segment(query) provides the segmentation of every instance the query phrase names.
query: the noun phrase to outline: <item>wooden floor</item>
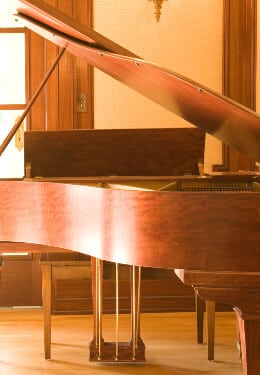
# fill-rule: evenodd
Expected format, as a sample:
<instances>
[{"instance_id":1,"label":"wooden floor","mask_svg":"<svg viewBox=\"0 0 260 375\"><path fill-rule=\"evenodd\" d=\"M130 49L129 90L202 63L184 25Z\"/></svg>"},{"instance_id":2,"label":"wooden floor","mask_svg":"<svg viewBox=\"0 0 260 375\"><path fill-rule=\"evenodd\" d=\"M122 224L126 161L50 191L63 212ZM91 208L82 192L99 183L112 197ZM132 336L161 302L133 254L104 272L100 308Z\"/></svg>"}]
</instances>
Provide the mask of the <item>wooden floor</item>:
<instances>
[{"instance_id":1,"label":"wooden floor","mask_svg":"<svg viewBox=\"0 0 260 375\"><path fill-rule=\"evenodd\" d=\"M0 309L0 332L1 336L0 355L0 374L9 375L39 375L43 374L54 375L115 375L119 374L132 375L199 375L211 374L232 375L241 375L242 371L236 346L236 332L235 317L233 312L216 314L216 332L215 361L210 363L207 359L207 344L200 345L196 343L195 313L179 313L143 314L141 318L142 337L146 345L146 356L147 362L143 364L104 364L88 362L88 344L92 335L92 316L53 316L52 321L52 360L45 360L43 350L43 315L41 309ZM111 336L113 323L112 316L105 316L103 327L108 330L104 335L106 340L115 341ZM125 332L129 322L129 316L120 316L123 333L119 340L128 340L129 334Z\"/></svg>"}]
</instances>

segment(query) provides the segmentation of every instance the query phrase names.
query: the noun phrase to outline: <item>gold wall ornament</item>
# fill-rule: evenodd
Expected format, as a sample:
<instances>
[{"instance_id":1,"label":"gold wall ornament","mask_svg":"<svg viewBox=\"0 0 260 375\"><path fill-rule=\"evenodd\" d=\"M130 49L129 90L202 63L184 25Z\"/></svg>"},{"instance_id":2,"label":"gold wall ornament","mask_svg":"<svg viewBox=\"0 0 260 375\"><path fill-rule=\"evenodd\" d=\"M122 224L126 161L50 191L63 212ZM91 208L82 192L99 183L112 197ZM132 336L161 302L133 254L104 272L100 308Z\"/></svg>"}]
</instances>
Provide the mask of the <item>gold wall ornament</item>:
<instances>
[{"instance_id":1,"label":"gold wall ornament","mask_svg":"<svg viewBox=\"0 0 260 375\"><path fill-rule=\"evenodd\" d=\"M168 0L150 0L148 1L153 1L155 9L155 14L157 22L159 22L161 14L161 10L163 2Z\"/></svg>"}]
</instances>

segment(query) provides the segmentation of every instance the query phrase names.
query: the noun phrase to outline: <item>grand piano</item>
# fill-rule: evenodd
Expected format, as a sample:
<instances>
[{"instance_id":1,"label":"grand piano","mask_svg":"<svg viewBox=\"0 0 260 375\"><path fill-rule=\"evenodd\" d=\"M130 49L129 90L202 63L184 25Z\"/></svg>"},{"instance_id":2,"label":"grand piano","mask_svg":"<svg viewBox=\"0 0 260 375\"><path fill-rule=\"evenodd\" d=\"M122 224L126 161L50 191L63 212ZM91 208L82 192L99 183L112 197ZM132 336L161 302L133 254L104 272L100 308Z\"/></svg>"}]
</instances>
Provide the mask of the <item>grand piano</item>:
<instances>
[{"instance_id":1,"label":"grand piano","mask_svg":"<svg viewBox=\"0 0 260 375\"><path fill-rule=\"evenodd\" d=\"M136 180L136 184L116 180L116 184L108 178L102 178L97 187L91 183L74 183L65 179L40 179L30 175L23 181L0 181L0 243L12 251L12 243L18 249L29 243L32 251L48 252L66 249L90 255L97 260L94 264L95 283L94 288L96 293L95 308L96 315L94 336L91 346L91 360L101 360L113 350L115 361L119 360L119 343L107 344L103 342L100 319L102 260L132 266L133 292L133 331L129 348L133 362L141 358L144 346L140 336L138 309L139 277L140 267L148 267L173 269L182 281L193 286L200 297L209 300L226 303L234 307L238 322L242 356L243 375L255 375L259 373L260 363L259 351L260 345L260 265L259 242L260 214L259 173L246 173L239 176L221 175L189 179L171 176L165 187L155 188L145 187ZM29 28L73 54L81 57L91 64L214 136L243 152L254 160L260 161L260 118L256 113L184 77L145 61L92 30L82 26L40 0L19 0L17 4L17 18ZM223 180L229 181L227 187Z\"/></svg>"}]
</instances>

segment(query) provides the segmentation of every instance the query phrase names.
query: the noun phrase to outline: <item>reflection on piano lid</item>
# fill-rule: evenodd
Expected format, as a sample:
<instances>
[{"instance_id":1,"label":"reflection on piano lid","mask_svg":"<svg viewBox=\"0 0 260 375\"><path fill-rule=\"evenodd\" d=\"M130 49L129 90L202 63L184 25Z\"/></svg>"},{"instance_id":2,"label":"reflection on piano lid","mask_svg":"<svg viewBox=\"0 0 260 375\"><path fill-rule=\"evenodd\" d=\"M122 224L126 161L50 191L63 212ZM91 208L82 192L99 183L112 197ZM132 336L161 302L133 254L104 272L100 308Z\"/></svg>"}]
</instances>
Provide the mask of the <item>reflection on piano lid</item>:
<instances>
[{"instance_id":1,"label":"reflection on piano lid","mask_svg":"<svg viewBox=\"0 0 260 375\"><path fill-rule=\"evenodd\" d=\"M17 0L17 18L22 19L27 27L61 47L65 47L69 52L82 58L92 65L106 73L186 120L211 134L257 161L260 161L260 117L254 112L222 95L215 92L187 78L139 58L134 54L92 30L78 23L54 8L39 0Z\"/></svg>"}]
</instances>

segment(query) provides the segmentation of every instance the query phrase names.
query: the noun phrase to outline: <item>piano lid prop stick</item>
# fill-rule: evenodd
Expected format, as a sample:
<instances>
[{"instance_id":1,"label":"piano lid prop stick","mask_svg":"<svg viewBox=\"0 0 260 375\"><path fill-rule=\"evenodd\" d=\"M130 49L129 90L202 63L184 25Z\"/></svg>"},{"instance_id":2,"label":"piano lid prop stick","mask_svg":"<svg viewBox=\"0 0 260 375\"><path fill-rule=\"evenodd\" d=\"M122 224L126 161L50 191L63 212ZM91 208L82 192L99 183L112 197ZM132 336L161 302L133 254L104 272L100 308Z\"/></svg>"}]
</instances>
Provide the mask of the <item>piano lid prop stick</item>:
<instances>
[{"instance_id":1,"label":"piano lid prop stick","mask_svg":"<svg viewBox=\"0 0 260 375\"><path fill-rule=\"evenodd\" d=\"M137 314L136 319L137 317L136 326L136 333L137 331L136 338L136 347L138 347L138 345L140 337L140 307L141 289L141 266L138 266L138 277L137 294L137 304L136 308L137 310Z\"/></svg>"},{"instance_id":2,"label":"piano lid prop stick","mask_svg":"<svg viewBox=\"0 0 260 375\"><path fill-rule=\"evenodd\" d=\"M115 336L116 334L115 341L116 348L115 353L115 361L118 361L119 357L119 318L119 264L117 263L115 264L116 270L116 314L115 331L116 329Z\"/></svg>"},{"instance_id":3,"label":"piano lid prop stick","mask_svg":"<svg viewBox=\"0 0 260 375\"><path fill-rule=\"evenodd\" d=\"M102 312L102 273L103 263L101 259L97 259L97 283L98 281L97 290L97 294L98 298L97 303L97 308L98 326L97 324L98 332L98 361L102 360Z\"/></svg>"},{"instance_id":4,"label":"piano lid prop stick","mask_svg":"<svg viewBox=\"0 0 260 375\"><path fill-rule=\"evenodd\" d=\"M56 67L59 61L66 49L66 47L62 48L53 64L48 71L45 76L43 80L35 93L26 106L25 110L16 122L7 135L0 146L0 156L1 156L9 144L16 132L19 128L25 118L36 100L47 82L50 76Z\"/></svg>"},{"instance_id":5,"label":"piano lid prop stick","mask_svg":"<svg viewBox=\"0 0 260 375\"><path fill-rule=\"evenodd\" d=\"M132 265L132 308L131 306L132 312L132 345L133 355L132 359L133 361L136 360L136 341L137 343L136 336L136 275L135 271L136 271L135 265Z\"/></svg>"}]
</instances>

